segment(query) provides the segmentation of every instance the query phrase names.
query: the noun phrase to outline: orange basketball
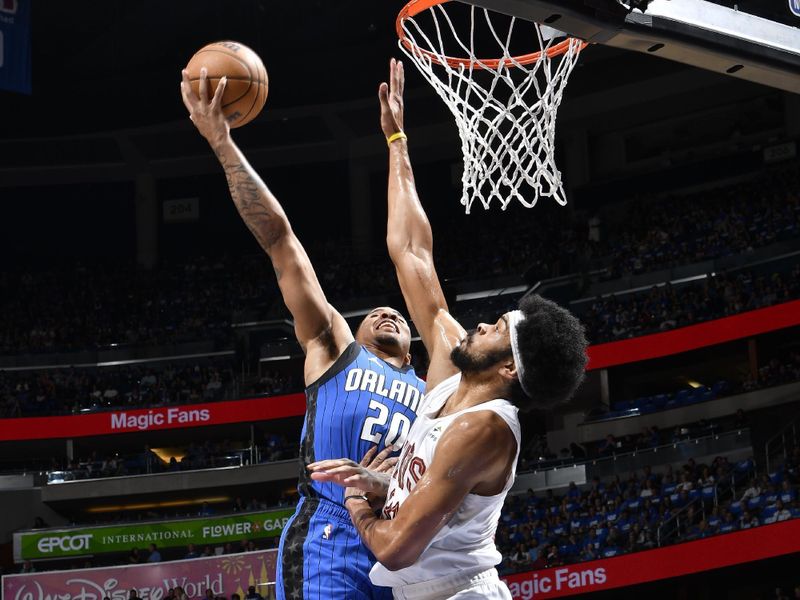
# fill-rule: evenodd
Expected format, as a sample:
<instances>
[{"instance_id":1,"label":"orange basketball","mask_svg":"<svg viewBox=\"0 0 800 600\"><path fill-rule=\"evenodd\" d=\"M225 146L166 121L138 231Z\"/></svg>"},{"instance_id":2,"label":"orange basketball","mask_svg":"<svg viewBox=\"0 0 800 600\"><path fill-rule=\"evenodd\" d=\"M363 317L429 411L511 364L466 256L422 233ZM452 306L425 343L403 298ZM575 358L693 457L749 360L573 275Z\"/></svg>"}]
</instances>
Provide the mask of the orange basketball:
<instances>
[{"instance_id":1,"label":"orange basketball","mask_svg":"<svg viewBox=\"0 0 800 600\"><path fill-rule=\"evenodd\" d=\"M239 127L249 122L259 114L265 103L268 91L268 76L260 57L252 50L245 45L232 41L220 41L208 45L199 50L190 60L186 67L193 91L199 95L199 83L201 67L206 67L209 86L209 99L212 98L218 83L223 76L227 77L227 83L222 99L222 110L231 128Z\"/></svg>"}]
</instances>

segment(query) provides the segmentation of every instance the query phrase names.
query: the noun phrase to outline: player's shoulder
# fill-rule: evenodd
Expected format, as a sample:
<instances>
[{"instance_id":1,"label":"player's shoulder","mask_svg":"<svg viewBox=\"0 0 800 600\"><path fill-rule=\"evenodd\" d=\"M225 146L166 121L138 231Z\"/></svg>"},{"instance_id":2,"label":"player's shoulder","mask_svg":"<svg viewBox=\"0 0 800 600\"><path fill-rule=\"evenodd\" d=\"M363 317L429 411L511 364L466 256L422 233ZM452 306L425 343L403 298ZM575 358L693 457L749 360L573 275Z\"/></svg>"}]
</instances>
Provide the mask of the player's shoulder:
<instances>
[{"instance_id":1,"label":"player's shoulder","mask_svg":"<svg viewBox=\"0 0 800 600\"><path fill-rule=\"evenodd\" d=\"M342 372L358 359L361 354L362 348L356 341L351 341L345 348L326 369L317 368L321 372L312 382L307 384L307 389L318 388L334 379L336 375Z\"/></svg>"},{"instance_id":2,"label":"player's shoulder","mask_svg":"<svg viewBox=\"0 0 800 600\"><path fill-rule=\"evenodd\" d=\"M503 452L509 446L516 443L515 436L508 423L501 415L487 407L487 410L472 410L456 417L448 428L442 439L443 443L448 440L456 444L464 444L473 451L478 448L486 450Z\"/></svg>"}]
</instances>

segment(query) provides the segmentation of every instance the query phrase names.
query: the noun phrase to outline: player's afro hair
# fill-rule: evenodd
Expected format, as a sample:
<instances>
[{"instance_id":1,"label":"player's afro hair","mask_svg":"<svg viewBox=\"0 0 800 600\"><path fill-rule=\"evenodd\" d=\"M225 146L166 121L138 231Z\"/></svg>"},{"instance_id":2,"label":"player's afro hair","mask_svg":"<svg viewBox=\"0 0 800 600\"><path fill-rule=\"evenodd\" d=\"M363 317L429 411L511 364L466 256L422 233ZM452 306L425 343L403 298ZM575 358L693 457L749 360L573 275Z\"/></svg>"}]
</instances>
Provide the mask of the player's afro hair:
<instances>
[{"instance_id":1,"label":"player's afro hair","mask_svg":"<svg viewBox=\"0 0 800 600\"><path fill-rule=\"evenodd\" d=\"M587 343L583 325L573 314L553 302L531 293L520 301L519 308L524 314L524 318L517 327L517 337L524 376L524 387L530 394L524 392L519 382L514 384L513 401L521 410L548 409L569 400L583 380L587 361Z\"/></svg>"}]
</instances>

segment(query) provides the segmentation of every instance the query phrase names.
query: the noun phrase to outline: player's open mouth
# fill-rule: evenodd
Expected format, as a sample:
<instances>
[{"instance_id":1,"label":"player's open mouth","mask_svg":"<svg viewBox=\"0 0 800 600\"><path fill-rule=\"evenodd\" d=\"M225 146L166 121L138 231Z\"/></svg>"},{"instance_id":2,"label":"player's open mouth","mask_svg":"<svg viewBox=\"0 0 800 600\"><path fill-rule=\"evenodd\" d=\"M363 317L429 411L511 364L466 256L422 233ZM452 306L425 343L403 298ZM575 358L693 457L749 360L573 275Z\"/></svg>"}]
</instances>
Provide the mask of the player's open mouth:
<instances>
[{"instance_id":1,"label":"player's open mouth","mask_svg":"<svg viewBox=\"0 0 800 600\"><path fill-rule=\"evenodd\" d=\"M390 330L396 333L399 333L399 329L394 322L386 320L379 323L376 328L377 329Z\"/></svg>"}]
</instances>

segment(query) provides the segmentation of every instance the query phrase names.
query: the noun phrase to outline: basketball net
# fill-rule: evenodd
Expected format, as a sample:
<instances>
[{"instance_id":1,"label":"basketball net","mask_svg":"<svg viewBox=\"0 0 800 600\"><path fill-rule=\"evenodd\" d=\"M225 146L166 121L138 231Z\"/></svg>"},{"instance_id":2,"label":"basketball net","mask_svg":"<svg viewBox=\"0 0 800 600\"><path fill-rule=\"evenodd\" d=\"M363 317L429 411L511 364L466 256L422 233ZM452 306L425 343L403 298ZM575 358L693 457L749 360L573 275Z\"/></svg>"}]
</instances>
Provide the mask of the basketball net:
<instances>
[{"instance_id":1,"label":"basketball net","mask_svg":"<svg viewBox=\"0 0 800 600\"><path fill-rule=\"evenodd\" d=\"M533 207L540 196L551 197L562 205L566 204L560 173L555 164L555 129L557 112L569 76L585 43L547 26L497 14L488 10L445 0L412 0L397 17L397 28L401 48L448 106L458 125L464 161L461 202L468 214L476 198L487 210L494 200L504 211L514 198L526 207ZM509 49L516 25L535 46L531 54L512 56ZM478 59L475 50L475 29L491 34L482 36L497 48L497 59ZM459 35L451 12L469 10L469 31ZM454 58L453 53L463 56L467 58Z\"/></svg>"}]
</instances>

